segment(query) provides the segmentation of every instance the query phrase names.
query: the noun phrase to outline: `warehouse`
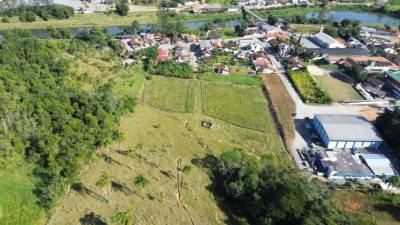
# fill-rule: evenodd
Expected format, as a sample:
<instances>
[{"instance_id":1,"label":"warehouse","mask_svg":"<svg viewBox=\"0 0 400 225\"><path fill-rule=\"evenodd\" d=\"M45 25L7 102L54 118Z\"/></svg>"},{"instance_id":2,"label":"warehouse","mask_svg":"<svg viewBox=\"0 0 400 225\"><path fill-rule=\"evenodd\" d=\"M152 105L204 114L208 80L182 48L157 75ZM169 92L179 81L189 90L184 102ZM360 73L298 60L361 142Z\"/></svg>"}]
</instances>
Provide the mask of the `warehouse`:
<instances>
[{"instance_id":1,"label":"warehouse","mask_svg":"<svg viewBox=\"0 0 400 225\"><path fill-rule=\"evenodd\" d=\"M329 148L348 148L371 147L379 147L383 140L381 136L372 123L371 123L363 117L359 115L316 114L314 118L313 124L315 128L322 140L325 145Z\"/></svg>"},{"instance_id":2,"label":"warehouse","mask_svg":"<svg viewBox=\"0 0 400 225\"><path fill-rule=\"evenodd\" d=\"M315 34L314 34L313 38L315 42L324 48L345 48L345 46L330 36L322 32L320 32Z\"/></svg>"}]
</instances>

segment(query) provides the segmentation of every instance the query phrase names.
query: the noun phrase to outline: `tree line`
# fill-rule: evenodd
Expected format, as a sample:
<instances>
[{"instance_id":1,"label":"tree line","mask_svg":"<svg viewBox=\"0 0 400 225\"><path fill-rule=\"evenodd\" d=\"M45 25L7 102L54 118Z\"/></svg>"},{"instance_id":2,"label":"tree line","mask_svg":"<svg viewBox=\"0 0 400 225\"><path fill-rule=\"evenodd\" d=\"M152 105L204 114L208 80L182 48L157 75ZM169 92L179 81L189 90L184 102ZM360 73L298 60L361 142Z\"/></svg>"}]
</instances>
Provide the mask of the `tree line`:
<instances>
[{"instance_id":1,"label":"tree line","mask_svg":"<svg viewBox=\"0 0 400 225\"><path fill-rule=\"evenodd\" d=\"M23 5L18 7L0 10L0 16L4 16L10 17L19 16L22 22L32 22L36 20L36 16L38 16L44 20L47 21L52 18L61 20L71 18L74 14L74 9L71 7L63 5L51 4L47 5Z\"/></svg>"}]
</instances>

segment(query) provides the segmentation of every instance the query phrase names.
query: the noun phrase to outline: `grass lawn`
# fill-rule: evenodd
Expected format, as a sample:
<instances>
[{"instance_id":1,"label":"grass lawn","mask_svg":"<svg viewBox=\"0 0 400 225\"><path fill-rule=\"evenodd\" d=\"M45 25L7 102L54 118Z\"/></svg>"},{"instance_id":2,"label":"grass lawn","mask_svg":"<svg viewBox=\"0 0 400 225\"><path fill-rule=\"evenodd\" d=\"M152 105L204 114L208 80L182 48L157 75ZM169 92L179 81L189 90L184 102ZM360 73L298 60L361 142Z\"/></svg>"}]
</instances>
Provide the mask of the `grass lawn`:
<instances>
[{"instance_id":1,"label":"grass lawn","mask_svg":"<svg viewBox=\"0 0 400 225\"><path fill-rule=\"evenodd\" d=\"M234 28L233 27L230 27L226 28L221 28L221 30L218 30L216 33L220 34L223 39L230 39L239 37L235 32Z\"/></svg>"},{"instance_id":2,"label":"grass lawn","mask_svg":"<svg viewBox=\"0 0 400 225\"><path fill-rule=\"evenodd\" d=\"M233 74L249 74L253 72L253 68L252 70L249 66L231 66L230 69L230 73Z\"/></svg>"},{"instance_id":3,"label":"grass lawn","mask_svg":"<svg viewBox=\"0 0 400 225\"><path fill-rule=\"evenodd\" d=\"M281 80L277 74L265 74L267 75L262 75L262 77L273 107L277 115L278 120L282 127L284 135L286 140L287 146L291 146L292 141L294 137L294 126L292 113L295 113L296 108L289 94L286 90Z\"/></svg>"},{"instance_id":4,"label":"grass lawn","mask_svg":"<svg viewBox=\"0 0 400 225\"><path fill-rule=\"evenodd\" d=\"M196 77L200 80L215 81L219 81L233 83L237 84L254 85L260 85L263 83L262 82L259 76L238 75L237 75L199 75Z\"/></svg>"},{"instance_id":5,"label":"grass lawn","mask_svg":"<svg viewBox=\"0 0 400 225\"><path fill-rule=\"evenodd\" d=\"M24 162L20 162L17 168L13 166L10 168L1 168L0 173L0 224L4 225L25 224L35 225L44 224L45 218L44 210L38 204L39 199L35 196L33 192L35 188L34 184L32 180L32 176L27 174L31 173L31 168L24 168L29 166Z\"/></svg>"},{"instance_id":6,"label":"grass lawn","mask_svg":"<svg viewBox=\"0 0 400 225\"><path fill-rule=\"evenodd\" d=\"M67 199L61 206L51 225L88 223L97 220L96 224L111 223L111 219L116 213L130 209L134 219L133 224L191 224L187 212L177 205L177 188L176 184L177 172L177 166L176 159L181 157L182 165L192 165L192 172L188 175L183 174L183 187L181 191L182 202L187 208L195 224L221 224L228 223L229 219L219 206L217 200L209 187L211 183L209 167L215 166L215 157L219 157L222 152L229 151L235 146L242 147L247 151L259 155L267 155L276 163L288 163L286 153L281 145L274 144L269 135L259 132L240 128L218 120L199 114L185 114L160 111L141 103L136 108L134 113L128 115L122 120L120 129L124 134L125 138L120 145L123 152L130 146L134 147L139 143L144 143L144 151L137 150L133 161L134 167L132 171L128 166L129 160L116 152L118 144L114 143L110 148L112 163L106 163L101 152L89 166L79 179L79 188L74 188ZM112 182L112 203L108 204L104 199L102 192L95 184L101 174L106 171L110 174ZM138 174L142 174L151 182L144 190L144 200L140 187L134 186L133 181ZM202 119L218 124L220 128L207 129L201 126ZM162 202L160 192L165 195L164 203ZM158 129L153 126L159 124ZM105 154L105 149L100 150ZM274 138L279 138L274 134Z\"/></svg>"},{"instance_id":7,"label":"grass lawn","mask_svg":"<svg viewBox=\"0 0 400 225\"><path fill-rule=\"evenodd\" d=\"M348 214L357 223L350 223L353 224L372 224L393 225L400 224L400 217L398 213L400 209L398 203L400 199L397 195L377 192L374 191L370 192L346 191L336 191L334 198L339 211L342 213Z\"/></svg>"},{"instance_id":8,"label":"grass lawn","mask_svg":"<svg viewBox=\"0 0 400 225\"><path fill-rule=\"evenodd\" d=\"M256 129L268 132L276 132L275 127L266 104L266 99L262 92L261 88L253 86L239 86L233 85L204 82L202 83L203 111L206 114L244 127Z\"/></svg>"},{"instance_id":9,"label":"grass lawn","mask_svg":"<svg viewBox=\"0 0 400 225\"><path fill-rule=\"evenodd\" d=\"M320 25L312 24L290 24L291 28L295 31L294 32L302 33L317 32L318 32L320 28Z\"/></svg>"},{"instance_id":10,"label":"grass lawn","mask_svg":"<svg viewBox=\"0 0 400 225\"><path fill-rule=\"evenodd\" d=\"M314 76L314 78L323 91L327 91L328 93L332 98L334 102L338 102L344 100L361 100L363 99L347 80L344 77L340 76Z\"/></svg>"},{"instance_id":11,"label":"grass lawn","mask_svg":"<svg viewBox=\"0 0 400 225\"><path fill-rule=\"evenodd\" d=\"M176 112L193 112L193 88L190 88L191 81L182 79L172 78L167 78L159 76L152 76L153 79L145 82L145 90L143 98L143 101L154 107L167 111Z\"/></svg>"}]
</instances>

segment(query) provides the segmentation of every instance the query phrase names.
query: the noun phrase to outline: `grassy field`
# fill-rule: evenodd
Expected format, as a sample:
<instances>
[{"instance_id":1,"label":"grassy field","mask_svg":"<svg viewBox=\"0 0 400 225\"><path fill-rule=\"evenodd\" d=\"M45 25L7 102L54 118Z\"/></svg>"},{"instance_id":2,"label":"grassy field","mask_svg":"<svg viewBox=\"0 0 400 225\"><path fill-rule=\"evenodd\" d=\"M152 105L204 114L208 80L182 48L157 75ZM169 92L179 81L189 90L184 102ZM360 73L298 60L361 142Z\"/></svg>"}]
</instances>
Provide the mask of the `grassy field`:
<instances>
[{"instance_id":1,"label":"grassy field","mask_svg":"<svg viewBox=\"0 0 400 225\"><path fill-rule=\"evenodd\" d=\"M202 82L203 112L208 115L245 127L270 132L275 132L275 126L269 113L266 103L267 101L260 88L251 86L239 86L227 84L212 83L208 82Z\"/></svg>"},{"instance_id":2,"label":"grassy field","mask_svg":"<svg viewBox=\"0 0 400 225\"><path fill-rule=\"evenodd\" d=\"M351 224L365 224L396 225L400 224L400 217L398 213L400 209L399 206L399 198L397 195L375 192L342 191L337 191L339 192L335 192L335 201L338 208L340 212L350 215L353 220L357 222Z\"/></svg>"},{"instance_id":3,"label":"grassy field","mask_svg":"<svg viewBox=\"0 0 400 225\"><path fill-rule=\"evenodd\" d=\"M36 21L32 22L20 22L19 17L11 17L9 23L4 23L0 22L0 30L21 29L31 29L46 28L47 26L60 27L89 27L98 26L102 27L111 26L126 26L132 23L133 20L137 20L141 24L152 24L157 22L157 12L131 12L126 16L120 16L116 14L107 15L103 13L83 14L76 14L72 17L68 19L64 20L60 20L50 19L49 21L45 21L38 17L37 16ZM179 14L175 17L175 20L179 20L187 22L194 21L212 21L215 17L215 15L197 15L195 16L183 14ZM228 19L239 19L242 17L241 14L224 14L222 15L218 15L219 18ZM2 19L0 16L0 20Z\"/></svg>"},{"instance_id":4,"label":"grassy field","mask_svg":"<svg viewBox=\"0 0 400 225\"><path fill-rule=\"evenodd\" d=\"M285 137L287 146L291 146L292 141L294 137L294 126L292 113L295 113L296 108L289 94L286 90L281 80L277 74L269 74L265 75L262 75L262 77L273 107L275 111Z\"/></svg>"},{"instance_id":5,"label":"grassy field","mask_svg":"<svg viewBox=\"0 0 400 225\"><path fill-rule=\"evenodd\" d=\"M328 93L332 98L334 102L338 102L344 100L361 100L363 99L347 80L345 77L341 76L314 76L314 78L317 82L321 89L328 92Z\"/></svg>"},{"instance_id":6,"label":"grassy field","mask_svg":"<svg viewBox=\"0 0 400 225\"><path fill-rule=\"evenodd\" d=\"M222 28L219 30L215 32L211 32L214 33L220 34L223 39L230 39L239 37L236 33L233 27L228 27L226 28Z\"/></svg>"},{"instance_id":7,"label":"grassy field","mask_svg":"<svg viewBox=\"0 0 400 225\"><path fill-rule=\"evenodd\" d=\"M362 26L377 27L381 28L385 28L385 24L379 23L365 23L367 24L362 24ZM390 25L392 31L397 31L398 29L399 31L398 26L396 26Z\"/></svg>"},{"instance_id":8,"label":"grassy field","mask_svg":"<svg viewBox=\"0 0 400 225\"><path fill-rule=\"evenodd\" d=\"M259 155L268 155L274 163L287 163L287 154L279 143L277 134L266 134L259 132L240 128L218 120L199 114L192 114L172 113L158 110L141 103L135 108L135 112L127 116L122 120L120 129L124 134L125 138L121 145L121 149L125 150L130 146L134 147L139 143L144 143L143 151L137 150L133 162L134 166L133 170L128 168L129 159L117 153L117 143L111 146L112 163L107 163L101 153L87 168L65 202L60 206L58 214L50 224L77 224L81 223L94 224L103 224L111 222L110 218L118 212L130 209L134 224L189 224L190 220L187 212L177 205L177 188L176 184L177 158L182 158L182 165L192 165L192 172L188 175L183 175L183 188L181 192L181 201L187 208L195 224L220 224L229 223L229 219L221 209L209 186L212 182L209 169L215 162L215 158L223 152L228 151L235 147L243 147L246 151ZM102 192L95 184L101 174L105 171L109 173L113 182L112 189L112 203L108 204L104 199ZM151 182L144 190L145 200L139 187L134 186L133 181L138 174L142 174ZM201 126L202 119L218 124L219 128L208 129ZM163 203L160 192L166 196ZM101 149L104 154L105 149Z\"/></svg>"},{"instance_id":9,"label":"grassy field","mask_svg":"<svg viewBox=\"0 0 400 225\"><path fill-rule=\"evenodd\" d=\"M167 78L159 76L152 76L153 79L145 82L145 91L143 97L143 101L154 107L167 111L176 112L193 112L193 90L190 80L179 79L173 78Z\"/></svg>"},{"instance_id":10,"label":"grassy field","mask_svg":"<svg viewBox=\"0 0 400 225\"><path fill-rule=\"evenodd\" d=\"M305 33L314 32L318 32L320 28L320 25L310 24L290 24L291 28L295 31L293 32Z\"/></svg>"},{"instance_id":11,"label":"grassy field","mask_svg":"<svg viewBox=\"0 0 400 225\"><path fill-rule=\"evenodd\" d=\"M30 174L32 171L32 166L21 161L18 165L14 165L7 168L1 168L0 171L0 224L4 225L25 224L37 225L44 224L45 216L44 210L38 205L39 199L35 196L33 192L35 188L34 183Z\"/></svg>"},{"instance_id":12,"label":"grassy field","mask_svg":"<svg viewBox=\"0 0 400 225\"><path fill-rule=\"evenodd\" d=\"M248 66L231 66L230 69L230 73L233 74L243 75L252 73L254 71Z\"/></svg>"},{"instance_id":13,"label":"grassy field","mask_svg":"<svg viewBox=\"0 0 400 225\"><path fill-rule=\"evenodd\" d=\"M198 75L197 78L201 80L214 81L220 81L238 84L253 85L261 85L262 83L261 79L257 76L239 75Z\"/></svg>"}]
</instances>

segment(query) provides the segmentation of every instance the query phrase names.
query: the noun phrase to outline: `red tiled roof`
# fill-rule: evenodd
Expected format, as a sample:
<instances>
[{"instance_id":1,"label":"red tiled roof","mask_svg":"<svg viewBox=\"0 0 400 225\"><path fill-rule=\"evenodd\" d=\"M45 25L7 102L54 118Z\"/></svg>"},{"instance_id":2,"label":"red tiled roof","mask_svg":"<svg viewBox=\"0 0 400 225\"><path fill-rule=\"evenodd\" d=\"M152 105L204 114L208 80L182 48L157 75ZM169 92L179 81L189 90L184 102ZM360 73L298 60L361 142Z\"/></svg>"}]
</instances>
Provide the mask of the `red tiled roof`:
<instances>
[{"instance_id":1,"label":"red tiled roof","mask_svg":"<svg viewBox=\"0 0 400 225\"><path fill-rule=\"evenodd\" d=\"M164 61L168 60L168 56L166 55L158 55L157 58L158 61Z\"/></svg>"}]
</instances>

